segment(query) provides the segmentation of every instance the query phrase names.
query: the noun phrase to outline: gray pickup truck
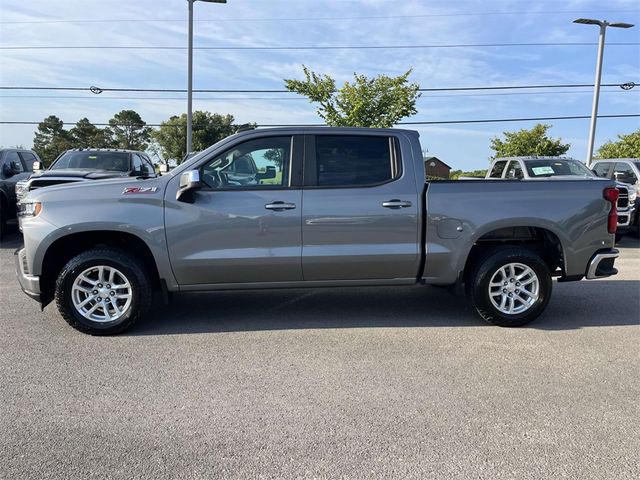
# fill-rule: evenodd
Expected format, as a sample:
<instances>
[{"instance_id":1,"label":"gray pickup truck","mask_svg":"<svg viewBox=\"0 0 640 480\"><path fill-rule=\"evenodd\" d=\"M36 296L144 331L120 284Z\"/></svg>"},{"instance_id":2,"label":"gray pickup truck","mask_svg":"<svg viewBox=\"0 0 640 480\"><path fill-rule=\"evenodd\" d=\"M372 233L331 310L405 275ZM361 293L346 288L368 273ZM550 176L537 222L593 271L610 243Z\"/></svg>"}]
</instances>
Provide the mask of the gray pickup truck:
<instances>
[{"instance_id":1,"label":"gray pickup truck","mask_svg":"<svg viewBox=\"0 0 640 480\"><path fill-rule=\"evenodd\" d=\"M519 326L539 316L550 299L553 276L561 282L616 275L614 242L617 190L609 178L590 181L443 181L426 183L418 132L400 129L319 128L249 130L226 138L161 177L146 179L114 179L47 187L31 192L20 204L20 219L25 247L16 252L17 277L24 291L45 306L54 299L62 316L73 328L95 335L115 334L130 326L151 307L154 289L168 299L169 293L239 289L431 284L466 293L482 318L499 326Z\"/></svg>"}]
</instances>

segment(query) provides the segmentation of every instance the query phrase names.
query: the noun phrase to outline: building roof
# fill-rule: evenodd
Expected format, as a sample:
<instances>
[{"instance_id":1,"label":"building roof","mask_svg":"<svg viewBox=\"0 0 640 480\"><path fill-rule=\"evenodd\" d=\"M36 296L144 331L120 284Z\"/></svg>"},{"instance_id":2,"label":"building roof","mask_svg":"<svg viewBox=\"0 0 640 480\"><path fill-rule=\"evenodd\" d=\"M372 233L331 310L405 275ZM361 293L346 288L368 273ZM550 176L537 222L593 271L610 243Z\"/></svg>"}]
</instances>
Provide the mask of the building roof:
<instances>
[{"instance_id":1,"label":"building roof","mask_svg":"<svg viewBox=\"0 0 640 480\"><path fill-rule=\"evenodd\" d=\"M443 161L437 157L433 156L426 156L428 157L423 157L423 159L425 163L428 161L433 160L437 160L451 170L453 168L447 164Z\"/></svg>"}]
</instances>

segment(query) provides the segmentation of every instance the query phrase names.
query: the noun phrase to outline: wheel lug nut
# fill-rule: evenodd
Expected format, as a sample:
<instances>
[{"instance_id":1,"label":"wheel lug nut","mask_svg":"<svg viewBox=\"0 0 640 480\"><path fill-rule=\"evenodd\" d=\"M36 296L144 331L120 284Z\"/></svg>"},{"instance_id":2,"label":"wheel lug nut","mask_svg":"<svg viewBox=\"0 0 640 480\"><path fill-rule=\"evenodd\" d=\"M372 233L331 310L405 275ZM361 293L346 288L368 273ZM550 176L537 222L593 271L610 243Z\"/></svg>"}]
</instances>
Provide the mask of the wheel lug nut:
<instances>
[{"instance_id":1,"label":"wheel lug nut","mask_svg":"<svg viewBox=\"0 0 640 480\"><path fill-rule=\"evenodd\" d=\"M519 294L520 290L518 289L516 289L515 292L517 294Z\"/></svg>"},{"instance_id":2,"label":"wheel lug nut","mask_svg":"<svg viewBox=\"0 0 640 480\"><path fill-rule=\"evenodd\" d=\"M100 301L102 300L101 297L96 297L98 298L95 300Z\"/></svg>"},{"instance_id":3,"label":"wheel lug nut","mask_svg":"<svg viewBox=\"0 0 640 480\"><path fill-rule=\"evenodd\" d=\"M93 292L92 292L95 296L96 294L97 296L98 292L97 290L93 290Z\"/></svg>"},{"instance_id":4,"label":"wheel lug nut","mask_svg":"<svg viewBox=\"0 0 640 480\"><path fill-rule=\"evenodd\" d=\"M512 277L510 280L511 284L512 283L515 281Z\"/></svg>"},{"instance_id":5,"label":"wheel lug nut","mask_svg":"<svg viewBox=\"0 0 640 480\"><path fill-rule=\"evenodd\" d=\"M516 282L516 286L520 286L520 282Z\"/></svg>"},{"instance_id":6,"label":"wheel lug nut","mask_svg":"<svg viewBox=\"0 0 640 480\"><path fill-rule=\"evenodd\" d=\"M514 295L511 293L509 293L508 296L511 297Z\"/></svg>"},{"instance_id":7,"label":"wheel lug nut","mask_svg":"<svg viewBox=\"0 0 640 480\"><path fill-rule=\"evenodd\" d=\"M112 296L116 295L115 294L115 291L111 291L110 294Z\"/></svg>"},{"instance_id":8,"label":"wheel lug nut","mask_svg":"<svg viewBox=\"0 0 640 480\"><path fill-rule=\"evenodd\" d=\"M505 281L504 284L504 286L507 286L508 284L509 283Z\"/></svg>"},{"instance_id":9,"label":"wheel lug nut","mask_svg":"<svg viewBox=\"0 0 640 480\"><path fill-rule=\"evenodd\" d=\"M110 286L112 285L108 284L107 283L106 288L110 289L112 287Z\"/></svg>"},{"instance_id":10,"label":"wheel lug nut","mask_svg":"<svg viewBox=\"0 0 640 480\"><path fill-rule=\"evenodd\" d=\"M98 288L102 288L103 286L100 282L98 285Z\"/></svg>"},{"instance_id":11,"label":"wheel lug nut","mask_svg":"<svg viewBox=\"0 0 640 480\"><path fill-rule=\"evenodd\" d=\"M507 293L507 290L505 289L503 289L503 293Z\"/></svg>"}]
</instances>

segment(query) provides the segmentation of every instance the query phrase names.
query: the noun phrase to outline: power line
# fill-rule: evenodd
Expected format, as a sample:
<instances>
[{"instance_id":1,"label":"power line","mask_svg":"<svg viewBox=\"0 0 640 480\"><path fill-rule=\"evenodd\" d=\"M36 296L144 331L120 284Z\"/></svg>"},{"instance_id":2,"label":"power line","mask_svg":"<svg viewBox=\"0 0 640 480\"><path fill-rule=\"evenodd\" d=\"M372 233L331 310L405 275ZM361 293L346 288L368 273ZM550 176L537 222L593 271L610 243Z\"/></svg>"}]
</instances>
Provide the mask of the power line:
<instances>
[{"instance_id":1,"label":"power line","mask_svg":"<svg viewBox=\"0 0 640 480\"><path fill-rule=\"evenodd\" d=\"M156 96L152 97L136 96L101 96L93 95L89 96L63 95L0 95L0 98L32 99L68 99L91 100L99 99L106 100L156 100L185 101L188 97L168 97ZM562 90L558 91L528 92L513 92L458 94L438 94L420 97L420 101L434 98L479 97L508 96L537 95L574 94L593 94L593 90L585 90L573 91ZM193 100L204 101L230 101L228 100L241 101L247 100L254 101L309 101L306 97L299 96L297 97L194 97ZM601 93L628 93L624 90L616 89L614 90L601 90ZM634 90L635 93L640 93L640 90Z\"/></svg>"},{"instance_id":2,"label":"power line","mask_svg":"<svg viewBox=\"0 0 640 480\"><path fill-rule=\"evenodd\" d=\"M80 91L91 92L97 94L104 92L140 92L163 93L186 93L186 89L156 88L121 88L99 87L94 86L88 87L60 87L38 86L0 86L0 90L30 90L53 91ZM593 87L593 84L541 84L539 85L513 85L491 86L450 87L420 88L417 91L426 92L451 91L465 91L539 89L568 88L582 88ZM194 89L193 93L295 93L288 90L282 89ZM636 82L628 82L624 83L604 83L600 85L603 87L617 87L628 89L635 87Z\"/></svg>"},{"instance_id":3,"label":"power line","mask_svg":"<svg viewBox=\"0 0 640 480\"><path fill-rule=\"evenodd\" d=\"M347 50L360 49L364 50L395 49L435 49L444 48L448 49L461 48L518 47L582 46L593 46L598 44L594 42L536 42L532 43L496 43L462 44L435 44L413 45L350 45L300 46L225 46L193 47L194 50L227 51L262 51L266 50L277 51L323 50ZM0 50L97 50L188 50L186 46L147 46L141 45L135 46L131 45L127 46L101 45L90 46L84 45L79 46L67 45L56 46L46 45L39 46L0 46ZM608 42L606 46L638 46L640 42Z\"/></svg>"},{"instance_id":4,"label":"power line","mask_svg":"<svg viewBox=\"0 0 640 480\"><path fill-rule=\"evenodd\" d=\"M504 16L519 15L542 15L565 14L583 14L591 12L600 12L601 10L548 10L539 12L523 11L513 11L507 12L503 11L491 12L468 12L412 15L352 16L308 17L254 18L231 18L197 19L193 22L209 23L244 22L320 21L365 20L410 19L417 18L483 16L493 16L500 15ZM10 25L15 24L45 24L68 23L126 23L130 22L141 23L183 23L185 19L144 19L77 19L19 20L0 21L0 24ZM636 13L638 10L608 10L607 13Z\"/></svg>"},{"instance_id":5,"label":"power line","mask_svg":"<svg viewBox=\"0 0 640 480\"><path fill-rule=\"evenodd\" d=\"M457 120L427 121L414 121L398 122L398 125L430 125L453 124L501 123L506 122L540 121L549 120L566 120L587 119L592 118L588 115L576 115L574 116L531 117L525 118L479 119ZM324 126L324 124L317 124L257 124L258 127L301 127ZM598 118L627 118L640 117L640 114L612 114L608 115L598 115ZM0 121L0 124L9 125L38 125L42 122L24 121ZM180 128L186 128L185 126L173 124L163 124L169 126ZM146 126L153 127L159 127L163 125L155 123L156 124L147 123ZM94 126L109 126L109 123L93 123ZM127 124L115 124L119 126L131 126ZM69 124L67 121L62 123ZM194 127L199 126L194 124Z\"/></svg>"}]
</instances>

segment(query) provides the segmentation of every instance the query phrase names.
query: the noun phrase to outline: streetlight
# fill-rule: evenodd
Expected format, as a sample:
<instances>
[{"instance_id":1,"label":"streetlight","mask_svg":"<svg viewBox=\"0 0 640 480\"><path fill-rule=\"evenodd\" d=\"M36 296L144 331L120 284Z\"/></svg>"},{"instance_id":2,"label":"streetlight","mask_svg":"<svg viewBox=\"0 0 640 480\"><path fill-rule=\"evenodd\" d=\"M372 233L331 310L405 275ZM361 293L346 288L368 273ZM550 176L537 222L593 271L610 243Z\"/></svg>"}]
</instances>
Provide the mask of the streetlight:
<instances>
[{"instance_id":1,"label":"streetlight","mask_svg":"<svg viewBox=\"0 0 640 480\"><path fill-rule=\"evenodd\" d=\"M592 160L598 107L600 88L605 37L605 33L607 26L621 28L630 28L635 25L621 22L611 23L605 20L588 19L584 18L574 19L574 23L593 25L598 25L600 28L597 60L594 87L594 91L592 109L588 147L587 156L587 165L590 166Z\"/></svg>"},{"instance_id":2,"label":"streetlight","mask_svg":"<svg viewBox=\"0 0 640 480\"><path fill-rule=\"evenodd\" d=\"M193 72L193 3L198 0L188 0L188 6L189 17L188 26L188 74L187 125L187 134L186 153L190 153L192 149L192 94ZM200 0L201 1L211 3L226 3L228 0Z\"/></svg>"}]
</instances>

